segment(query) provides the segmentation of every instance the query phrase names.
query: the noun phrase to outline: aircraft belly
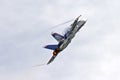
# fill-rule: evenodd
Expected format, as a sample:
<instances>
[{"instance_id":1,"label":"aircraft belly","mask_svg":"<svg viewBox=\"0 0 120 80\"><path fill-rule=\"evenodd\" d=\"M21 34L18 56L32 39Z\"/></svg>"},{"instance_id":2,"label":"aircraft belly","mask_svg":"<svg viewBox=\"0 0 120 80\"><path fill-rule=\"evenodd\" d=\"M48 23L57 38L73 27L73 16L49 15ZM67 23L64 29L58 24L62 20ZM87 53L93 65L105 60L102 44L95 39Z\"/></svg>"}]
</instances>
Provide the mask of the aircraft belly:
<instances>
[{"instance_id":1,"label":"aircraft belly","mask_svg":"<svg viewBox=\"0 0 120 80\"><path fill-rule=\"evenodd\" d=\"M66 48L71 41L72 39L75 35L71 34L63 43L60 47L60 50L62 50Z\"/></svg>"},{"instance_id":2,"label":"aircraft belly","mask_svg":"<svg viewBox=\"0 0 120 80\"><path fill-rule=\"evenodd\" d=\"M72 40L65 40L63 44L60 46L60 50L62 50L66 48L71 41Z\"/></svg>"}]
</instances>

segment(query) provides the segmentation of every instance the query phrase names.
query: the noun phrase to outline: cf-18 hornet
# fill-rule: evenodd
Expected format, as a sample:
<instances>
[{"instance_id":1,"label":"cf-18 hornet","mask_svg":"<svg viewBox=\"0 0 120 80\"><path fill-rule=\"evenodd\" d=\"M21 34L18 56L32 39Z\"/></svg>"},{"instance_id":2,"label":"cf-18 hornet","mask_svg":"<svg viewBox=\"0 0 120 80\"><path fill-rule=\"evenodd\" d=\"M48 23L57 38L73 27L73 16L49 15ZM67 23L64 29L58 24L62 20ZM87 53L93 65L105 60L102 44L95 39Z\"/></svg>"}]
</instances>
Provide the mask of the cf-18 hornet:
<instances>
[{"instance_id":1,"label":"cf-18 hornet","mask_svg":"<svg viewBox=\"0 0 120 80\"><path fill-rule=\"evenodd\" d=\"M52 50L53 50L53 55L50 60L49 60L47 64L49 64L55 59L58 54L59 53L65 49L74 37L76 33L80 30L83 25L84 27L84 25L86 22L86 20L79 20L79 18L81 15L80 16L76 18L72 24L71 24L69 29L68 29L64 35L61 35L57 33L53 33L51 34L58 42L58 44L54 45L47 45L43 48L46 48Z\"/></svg>"}]
</instances>

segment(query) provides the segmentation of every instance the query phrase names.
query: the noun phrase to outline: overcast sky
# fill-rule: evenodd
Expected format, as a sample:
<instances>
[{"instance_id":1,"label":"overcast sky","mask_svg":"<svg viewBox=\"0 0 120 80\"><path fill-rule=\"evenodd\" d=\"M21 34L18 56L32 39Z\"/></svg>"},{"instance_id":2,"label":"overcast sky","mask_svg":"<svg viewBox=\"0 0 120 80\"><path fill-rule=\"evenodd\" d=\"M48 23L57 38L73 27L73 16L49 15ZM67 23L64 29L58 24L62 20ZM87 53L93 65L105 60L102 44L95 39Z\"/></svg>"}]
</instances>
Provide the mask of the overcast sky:
<instances>
[{"instance_id":1,"label":"overcast sky","mask_svg":"<svg viewBox=\"0 0 120 80\"><path fill-rule=\"evenodd\" d=\"M0 80L120 80L120 21L120 0L0 0ZM50 59L52 55L52 51L43 48L44 45L51 44L57 44L57 42L49 33L57 31L63 31L67 26L52 29L52 25L53 26L71 19L73 19L80 15L83 15L81 19L89 19L85 25L77 34L70 44L64 51L59 54L53 63L47 66L33 67L33 66L46 63ZM72 22L68 24L69 26Z\"/></svg>"}]
</instances>

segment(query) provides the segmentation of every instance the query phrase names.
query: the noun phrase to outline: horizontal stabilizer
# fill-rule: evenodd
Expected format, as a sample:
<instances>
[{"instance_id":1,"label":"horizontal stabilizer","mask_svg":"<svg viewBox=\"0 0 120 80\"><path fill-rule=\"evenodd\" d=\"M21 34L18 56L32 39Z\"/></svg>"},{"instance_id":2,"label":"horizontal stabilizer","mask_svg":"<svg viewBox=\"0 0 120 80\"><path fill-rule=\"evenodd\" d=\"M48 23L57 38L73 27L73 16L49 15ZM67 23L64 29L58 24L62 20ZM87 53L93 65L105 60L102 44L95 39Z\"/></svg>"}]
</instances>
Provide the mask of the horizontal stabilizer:
<instances>
[{"instance_id":1,"label":"horizontal stabilizer","mask_svg":"<svg viewBox=\"0 0 120 80\"><path fill-rule=\"evenodd\" d=\"M63 38L64 40L64 36L61 35L57 33L52 33L52 35L59 43Z\"/></svg>"},{"instance_id":2,"label":"horizontal stabilizer","mask_svg":"<svg viewBox=\"0 0 120 80\"><path fill-rule=\"evenodd\" d=\"M45 45L47 46L43 47L51 50L55 50L58 46L59 45Z\"/></svg>"}]
</instances>

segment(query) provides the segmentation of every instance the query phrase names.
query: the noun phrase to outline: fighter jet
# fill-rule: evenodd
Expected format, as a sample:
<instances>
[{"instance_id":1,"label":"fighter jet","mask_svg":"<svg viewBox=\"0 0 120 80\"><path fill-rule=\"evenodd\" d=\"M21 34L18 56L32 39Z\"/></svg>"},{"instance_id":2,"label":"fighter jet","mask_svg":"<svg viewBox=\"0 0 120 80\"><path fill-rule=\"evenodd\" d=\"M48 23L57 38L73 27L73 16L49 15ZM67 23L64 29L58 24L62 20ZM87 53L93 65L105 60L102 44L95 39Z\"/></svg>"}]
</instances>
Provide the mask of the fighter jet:
<instances>
[{"instance_id":1,"label":"fighter jet","mask_svg":"<svg viewBox=\"0 0 120 80\"><path fill-rule=\"evenodd\" d=\"M56 57L59 53L65 49L74 37L76 33L80 30L83 25L84 27L84 25L86 22L86 20L79 20L79 18L81 15L80 16L76 18L72 24L71 24L69 29L68 29L64 35L61 35L57 33L53 33L51 34L58 42L58 44L56 45L47 45L43 48L46 48L52 50L53 50L53 55L50 60L49 60L47 64L50 64Z\"/></svg>"}]
</instances>

